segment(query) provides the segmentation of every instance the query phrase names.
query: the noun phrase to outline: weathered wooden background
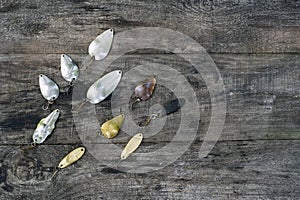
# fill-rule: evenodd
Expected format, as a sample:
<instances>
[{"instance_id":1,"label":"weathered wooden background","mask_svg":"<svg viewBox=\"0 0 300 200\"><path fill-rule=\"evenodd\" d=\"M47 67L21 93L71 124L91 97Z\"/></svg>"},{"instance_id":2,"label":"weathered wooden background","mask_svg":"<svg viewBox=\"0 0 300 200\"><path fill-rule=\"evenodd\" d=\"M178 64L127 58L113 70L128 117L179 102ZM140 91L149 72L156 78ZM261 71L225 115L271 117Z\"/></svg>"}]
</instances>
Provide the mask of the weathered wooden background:
<instances>
[{"instance_id":1,"label":"weathered wooden background","mask_svg":"<svg viewBox=\"0 0 300 200\"><path fill-rule=\"evenodd\" d=\"M0 108L1 112L0 139L0 199L7 199L300 199L300 193L300 53L300 2L296 0L231 0L219 1L209 0L179 1L147 0L134 1L120 0L104 1L88 0L50 1L0 0L0 77L1 83ZM43 72L62 86L66 84L60 75L59 66L60 53L70 54L80 66L86 56L89 43L100 33L109 28L113 28L117 33L134 28L152 26L173 29L189 36L201 44L212 57L221 73L226 88L227 104L227 114L224 128L219 141L206 159L198 159L198 152L210 120L210 100L207 88L204 82L195 78L190 66L175 55L154 50L131 52L113 63L127 69L142 63L161 63L182 69L182 74L187 77L196 92L201 108L201 120L197 138L186 153L172 164L158 171L144 174L125 173L108 167L94 158L89 152L78 162L58 174L56 178L50 181L54 168L65 154L81 144L73 122L71 110L71 96L62 94L52 108L61 108L62 113L54 133L41 145L26 154L19 153L19 146L31 143L32 134L38 121L49 113L40 109L43 102L38 85L38 75ZM171 116L164 132L146 139L143 144L151 151L170 142L175 133L169 130L175 129L180 112ZM123 138L114 141L121 146L130 138L123 133ZM107 111L105 115L98 114L101 120L112 117ZM157 88L156 100L165 94ZM109 105L109 100L102 104Z\"/></svg>"}]
</instances>

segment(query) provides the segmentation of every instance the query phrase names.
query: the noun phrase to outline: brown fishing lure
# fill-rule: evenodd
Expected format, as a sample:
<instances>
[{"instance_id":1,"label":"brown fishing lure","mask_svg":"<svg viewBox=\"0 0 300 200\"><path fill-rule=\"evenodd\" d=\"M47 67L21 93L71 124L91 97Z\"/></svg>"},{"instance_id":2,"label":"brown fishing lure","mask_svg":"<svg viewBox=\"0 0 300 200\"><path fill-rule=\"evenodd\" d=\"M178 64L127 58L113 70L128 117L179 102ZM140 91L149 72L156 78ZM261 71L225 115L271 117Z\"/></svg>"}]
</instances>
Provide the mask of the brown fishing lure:
<instances>
[{"instance_id":1,"label":"brown fishing lure","mask_svg":"<svg viewBox=\"0 0 300 200\"><path fill-rule=\"evenodd\" d=\"M135 96L138 100L139 101L145 101L149 99L152 95L155 87L156 85L156 78L154 77L150 77L139 83L135 88Z\"/></svg>"}]
</instances>

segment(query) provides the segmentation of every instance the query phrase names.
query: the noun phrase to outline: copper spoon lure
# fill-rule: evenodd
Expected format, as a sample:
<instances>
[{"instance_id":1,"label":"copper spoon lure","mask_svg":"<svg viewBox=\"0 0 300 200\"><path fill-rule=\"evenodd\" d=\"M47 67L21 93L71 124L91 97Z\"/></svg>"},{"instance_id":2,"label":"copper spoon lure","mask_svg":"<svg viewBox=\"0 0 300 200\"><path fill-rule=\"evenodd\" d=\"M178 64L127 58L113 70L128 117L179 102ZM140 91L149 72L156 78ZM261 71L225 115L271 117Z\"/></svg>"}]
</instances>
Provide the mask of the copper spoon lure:
<instances>
[{"instance_id":1,"label":"copper spoon lure","mask_svg":"<svg viewBox=\"0 0 300 200\"><path fill-rule=\"evenodd\" d=\"M153 76L152 76L137 84L134 91L134 95L136 99L131 106L132 109L134 103L136 103L140 101L145 101L149 99L152 95L156 85L156 78Z\"/></svg>"}]
</instances>

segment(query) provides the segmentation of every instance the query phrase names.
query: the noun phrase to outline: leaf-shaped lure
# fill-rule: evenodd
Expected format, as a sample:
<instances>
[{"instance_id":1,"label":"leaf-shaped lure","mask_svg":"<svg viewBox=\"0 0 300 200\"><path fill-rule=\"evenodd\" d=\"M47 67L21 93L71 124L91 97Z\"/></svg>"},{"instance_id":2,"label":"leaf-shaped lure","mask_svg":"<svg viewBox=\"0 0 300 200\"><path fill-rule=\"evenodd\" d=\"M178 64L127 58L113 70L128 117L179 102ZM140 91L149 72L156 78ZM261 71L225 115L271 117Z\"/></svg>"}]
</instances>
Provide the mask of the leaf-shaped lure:
<instances>
[{"instance_id":1,"label":"leaf-shaped lure","mask_svg":"<svg viewBox=\"0 0 300 200\"><path fill-rule=\"evenodd\" d=\"M61 73L63 78L67 81L68 81L70 85L73 85L74 81L78 79L79 75L79 69L78 67L71 58L71 57L65 54L62 54L61 57Z\"/></svg>"},{"instance_id":2,"label":"leaf-shaped lure","mask_svg":"<svg viewBox=\"0 0 300 200\"><path fill-rule=\"evenodd\" d=\"M136 99L131 105L130 107L132 108L134 104L140 101L145 101L149 99L152 95L155 87L156 85L156 78L153 76L152 76L137 84L134 91L134 96Z\"/></svg>"},{"instance_id":3,"label":"leaf-shaped lure","mask_svg":"<svg viewBox=\"0 0 300 200\"><path fill-rule=\"evenodd\" d=\"M135 88L135 97L139 99L140 101L144 101L149 99L152 95L156 84L156 80L155 77L150 77L139 83Z\"/></svg>"},{"instance_id":4,"label":"leaf-shaped lure","mask_svg":"<svg viewBox=\"0 0 300 200\"><path fill-rule=\"evenodd\" d=\"M94 41L93 40L89 46L88 51L88 52L91 57L95 56L95 60L101 60L105 58L108 54L111 48L113 39L113 29L109 29L98 35Z\"/></svg>"},{"instance_id":5,"label":"leaf-shaped lure","mask_svg":"<svg viewBox=\"0 0 300 200\"><path fill-rule=\"evenodd\" d=\"M109 120L102 124L101 129L102 135L106 138L112 138L116 137L119 132L120 129L124 121L124 114L121 114Z\"/></svg>"},{"instance_id":6,"label":"leaf-shaped lure","mask_svg":"<svg viewBox=\"0 0 300 200\"><path fill-rule=\"evenodd\" d=\"M55 124L58 118L60 113L59 109L57 109L53 111L45 118L41 119L36 128L33 135L33 142L37 144L40 144L44 142L47 137L51 134L55 127Z\"/></svg>"},{"instance_id":7,"label":"leaf-shaped lure","mask_svg":"<svg viewBox=\"0 0 300 200\"><path fill-rule=\"evenodd\" d=\"M130 155L139 147L141 143L143 138L143 134L142 133L138 133L132 137L127 144L123 150L121 154L121 157L119 163L117 165L118 167L120 163L123 159L124 160Z\"/></svg>"},{"instance_id":8,"label":"leaf-shaped lure","mask_svg":"<svg viewBox=\"0 0 300 200\"><path fill-rule=\"evenodd\" d=\"M47 100L48 100L48 104L47 107L43 107L44 110L47 110L50 104L53 104L54 100L55 100L58 98L59 94L59 88L57 84L52 80L45 75L44 74L40 74L39 77L39 84L40 90L42 94L43 97Z\"/></svg>"},{"instance_id":9,"label":"leaf-shaped lure","mask_svg":"<svg viewBox=\"0 0 300 200\"><path fill-rule=\"evenodd\" d=\"M23 149L23 151L25 151L35 147L38 143L39 144L43 143L46 139L53 131L55 127L55 124L59 116L60 112L57 108L56 110L52 111L46 118L41 119L36 128L34 132L32 137L33 141L30 147Z\"/></svg>"},{"instance_id":10,"label":"leaf-shaped lure","mask_svg":"<svg viewBox=\"0 0 300 200\"><path fill-rule=\"evenodd\" d=\"M104 100L105 99L115 90L119 83L121 79L122 75L122 71L120 70L115 70L105 75L99 79L91 85L87 92L87 97L83 103L81 104L77 110L78 111L84 104L84 103L88 102L92 104L96 104Z\"/></svg>"},{"instance_id":11,"label":"leaf-shaped lure","mask_svg":"<svg viewBox=\"0 0 300 200\"><path fill-rule=\"evenodd\" d=\"M84 70L95 61L101 60L105 58L108 54L110 50L112 45L113 39L114 34L113 29L108 29L96 37L90 44L88 50L88 52L90 56L83 62L82 66L82 70Z\"/></svg>"},{"instance_id":12,"label":"leaf-shaped lure","mask_svg":"<svg viewBox=\"0 0 300 200\"><path fill-rule=\"evenodd\" d=\"M67 167L72 164L78 160L83 156L85 152L85 148L83 147L79 147L73 150L69 153L61 160L59 164L56 168L56 170L53 174L51 178L52 179L58 171Z\"/></svg>"}]
</instances>

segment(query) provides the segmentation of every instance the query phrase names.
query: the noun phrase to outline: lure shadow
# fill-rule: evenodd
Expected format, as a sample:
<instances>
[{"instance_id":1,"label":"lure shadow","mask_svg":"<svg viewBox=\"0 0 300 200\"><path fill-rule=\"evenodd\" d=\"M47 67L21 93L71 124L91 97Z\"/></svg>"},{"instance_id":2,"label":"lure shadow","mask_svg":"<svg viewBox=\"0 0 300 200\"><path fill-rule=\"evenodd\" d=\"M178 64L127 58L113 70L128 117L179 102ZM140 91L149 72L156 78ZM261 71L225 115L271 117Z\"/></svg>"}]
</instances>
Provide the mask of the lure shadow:
<instances>
[{"instance_id":1,"label":"lure shadow","mask_svg":"<svg viewBox=\"0 0 300 200\"><path fill-rule=\"evenodd\" d=\"M110 168L104 168L100 171L104 174L124 174L127 173L116 169Z\"/></svg>"}]
</instances>

